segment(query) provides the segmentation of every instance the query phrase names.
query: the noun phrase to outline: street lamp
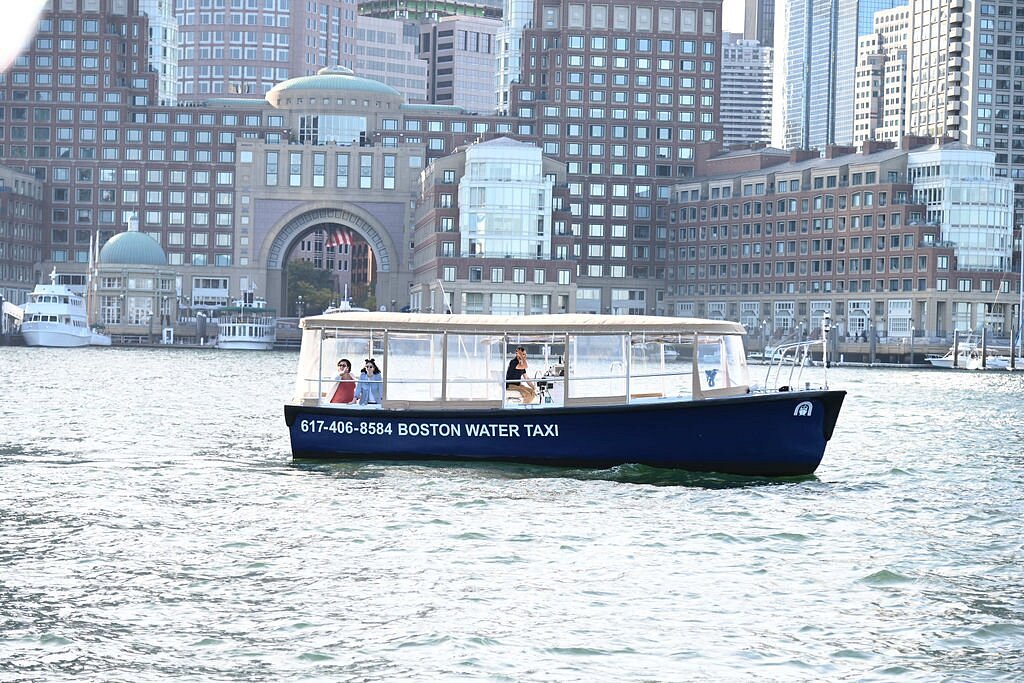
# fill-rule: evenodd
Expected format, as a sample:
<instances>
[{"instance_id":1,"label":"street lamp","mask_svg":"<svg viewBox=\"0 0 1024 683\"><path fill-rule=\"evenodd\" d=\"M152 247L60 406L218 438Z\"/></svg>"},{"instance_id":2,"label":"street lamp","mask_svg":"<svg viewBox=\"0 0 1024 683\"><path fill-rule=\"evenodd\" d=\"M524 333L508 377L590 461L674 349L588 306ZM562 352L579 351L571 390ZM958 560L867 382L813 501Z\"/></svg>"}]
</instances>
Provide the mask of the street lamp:
<instances>
[{"instance_id":1,"label":"street lamp","mask_svg":"<svg viewBox=\"0 0 1024 683\"><path fill-rule=\"evenodd\" d=\"M868 318L869 364L873 366L875 363L878 338L876 323L872 318Z\"/></svg>"},{"instance_id":2,"label":"street lamp","mask_svg":"<svg viewBox=\"0 0 1024 683\"><path fill-rule=\"evenodd\" d=\"M296 309L298 317L301 318L304 316L304 309L305 303L302 295L300 294L297 298L296 305Z\"/></svg>"}]
</instances>

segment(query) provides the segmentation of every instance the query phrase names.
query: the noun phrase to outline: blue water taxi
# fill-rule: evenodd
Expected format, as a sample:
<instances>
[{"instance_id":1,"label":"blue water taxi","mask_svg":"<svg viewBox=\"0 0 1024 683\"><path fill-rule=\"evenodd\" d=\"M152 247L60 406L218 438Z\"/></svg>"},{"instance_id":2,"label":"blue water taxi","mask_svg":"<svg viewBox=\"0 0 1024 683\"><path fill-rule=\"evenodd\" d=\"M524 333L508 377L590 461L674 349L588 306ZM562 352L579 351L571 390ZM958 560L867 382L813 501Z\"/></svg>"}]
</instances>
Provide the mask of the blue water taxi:
<instances>
[{"instance_id":1,"label":"blue water taxi","mask_svg":"<svg viewBox=\"0 0 1024 683\"><path fill-rule=\"evenodd\" d=\"M819 364L822 382L803 381L801 366L784 373L767 371L763 384L750 380L743 345L744 328L735 322L688 318L573 314L506 317L502 316L369 312L349 312L308 317L301 320L302 338L294 396L284 407L293 456L300 459L486 461L602 469L631 462L656 467L775 477L805 475L816 471L835 426L846 392L827 387L827 361ZM354 392L377 402L332 403L339 393L338 360L349 360L355 376L370 358L379 370L377 391ZM672 354L657 352L660 346L671 347Z\"/></svg>"}]
</instances>

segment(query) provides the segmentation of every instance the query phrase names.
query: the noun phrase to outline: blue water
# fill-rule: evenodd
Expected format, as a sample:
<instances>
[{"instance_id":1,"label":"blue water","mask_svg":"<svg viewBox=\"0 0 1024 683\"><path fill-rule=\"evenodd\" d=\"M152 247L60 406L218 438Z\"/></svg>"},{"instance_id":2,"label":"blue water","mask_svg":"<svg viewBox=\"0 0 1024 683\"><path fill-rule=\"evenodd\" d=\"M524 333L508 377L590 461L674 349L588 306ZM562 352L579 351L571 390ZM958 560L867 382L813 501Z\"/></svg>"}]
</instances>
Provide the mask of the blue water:
<instances>
[{"instance_id":1,"label":"blue water","mask_svg":"<svg viewBox=\"0 0 1024 683\"><path fill-rule=\"evenodd\" d=\"M596 471L487 466L291 463L281 403L291 393L295 354L188 350L0 348L0 681L448 681L987 681L1024 679L1024 429L1020 404L1024 374L837 368L831 383L850 392L835 434L816 476L782 481L667 472L633 467Z\"/></svg>"}]
</instances>

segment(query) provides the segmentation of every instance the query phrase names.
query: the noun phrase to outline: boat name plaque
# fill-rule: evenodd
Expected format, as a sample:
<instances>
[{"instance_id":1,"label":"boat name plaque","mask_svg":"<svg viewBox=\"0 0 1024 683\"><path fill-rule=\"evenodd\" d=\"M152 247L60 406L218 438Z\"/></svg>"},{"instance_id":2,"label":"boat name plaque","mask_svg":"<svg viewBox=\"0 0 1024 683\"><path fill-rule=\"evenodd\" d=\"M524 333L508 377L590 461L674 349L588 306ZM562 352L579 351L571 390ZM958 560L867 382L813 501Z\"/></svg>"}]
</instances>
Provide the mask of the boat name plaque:
<instances>
[{"instance_id":1,"label":"boat name plaque","mask_svg":"<svg viewBox=\"0 0 1024 683\"><path fill-rule=\"evenodd\" d=\"M551 423L543 424L474 423L418 422L396 422L368 420L301 419L299 423L299 430L304 433L331 433L342 435L416 437L447 437L530 438L559 436L559 425Z\"/></svg>"}]
</instances>

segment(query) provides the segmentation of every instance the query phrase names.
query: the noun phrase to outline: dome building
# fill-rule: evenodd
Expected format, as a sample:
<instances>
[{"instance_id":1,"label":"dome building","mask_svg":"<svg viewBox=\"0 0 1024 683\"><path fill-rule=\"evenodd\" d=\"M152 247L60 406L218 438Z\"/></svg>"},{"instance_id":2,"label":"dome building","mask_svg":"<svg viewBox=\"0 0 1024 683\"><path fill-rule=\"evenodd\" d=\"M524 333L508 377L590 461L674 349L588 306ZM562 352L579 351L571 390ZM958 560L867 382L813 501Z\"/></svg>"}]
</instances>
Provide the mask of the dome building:
<instances>
[{"instance_id":1,"label":"dome building","mask_svg":"<svg viewBox=\"0 0 1024 683\"><path fill-rule=\"evenodd\" d=\"M98 304L97 318L116 343L152 343L155 334L171 326L175 320L178 301L177 275L168 268L165 250L149 235L138 230L138 217L134 215L129 219L127 231L114 235L100 250L94 267L92 299Z\"/></svg>"},{"instance_id":2,"label":"dome building","mask_svg":"<svg viewBox=\"0 0 1024 683\"><path fill-rule=\"evenodd\" d=\"M384 83L358 76L345 66L322 67L316 74L292 78L275 85L264 98L280 125L280 135L237 138L235 175L246 190L239 195L234 220L240 231L234 262L240 275L250 276L278 309L292 311L296 296L288 292L285 274L289 262L304 261L331 273L334 292L361 305L369 295L382 302L406 298L411 279L408 240L419 177L427 151L422 132L410 133L403 118L427 105L409 105L401 92Z\"/></svg>"}]
</instances>

